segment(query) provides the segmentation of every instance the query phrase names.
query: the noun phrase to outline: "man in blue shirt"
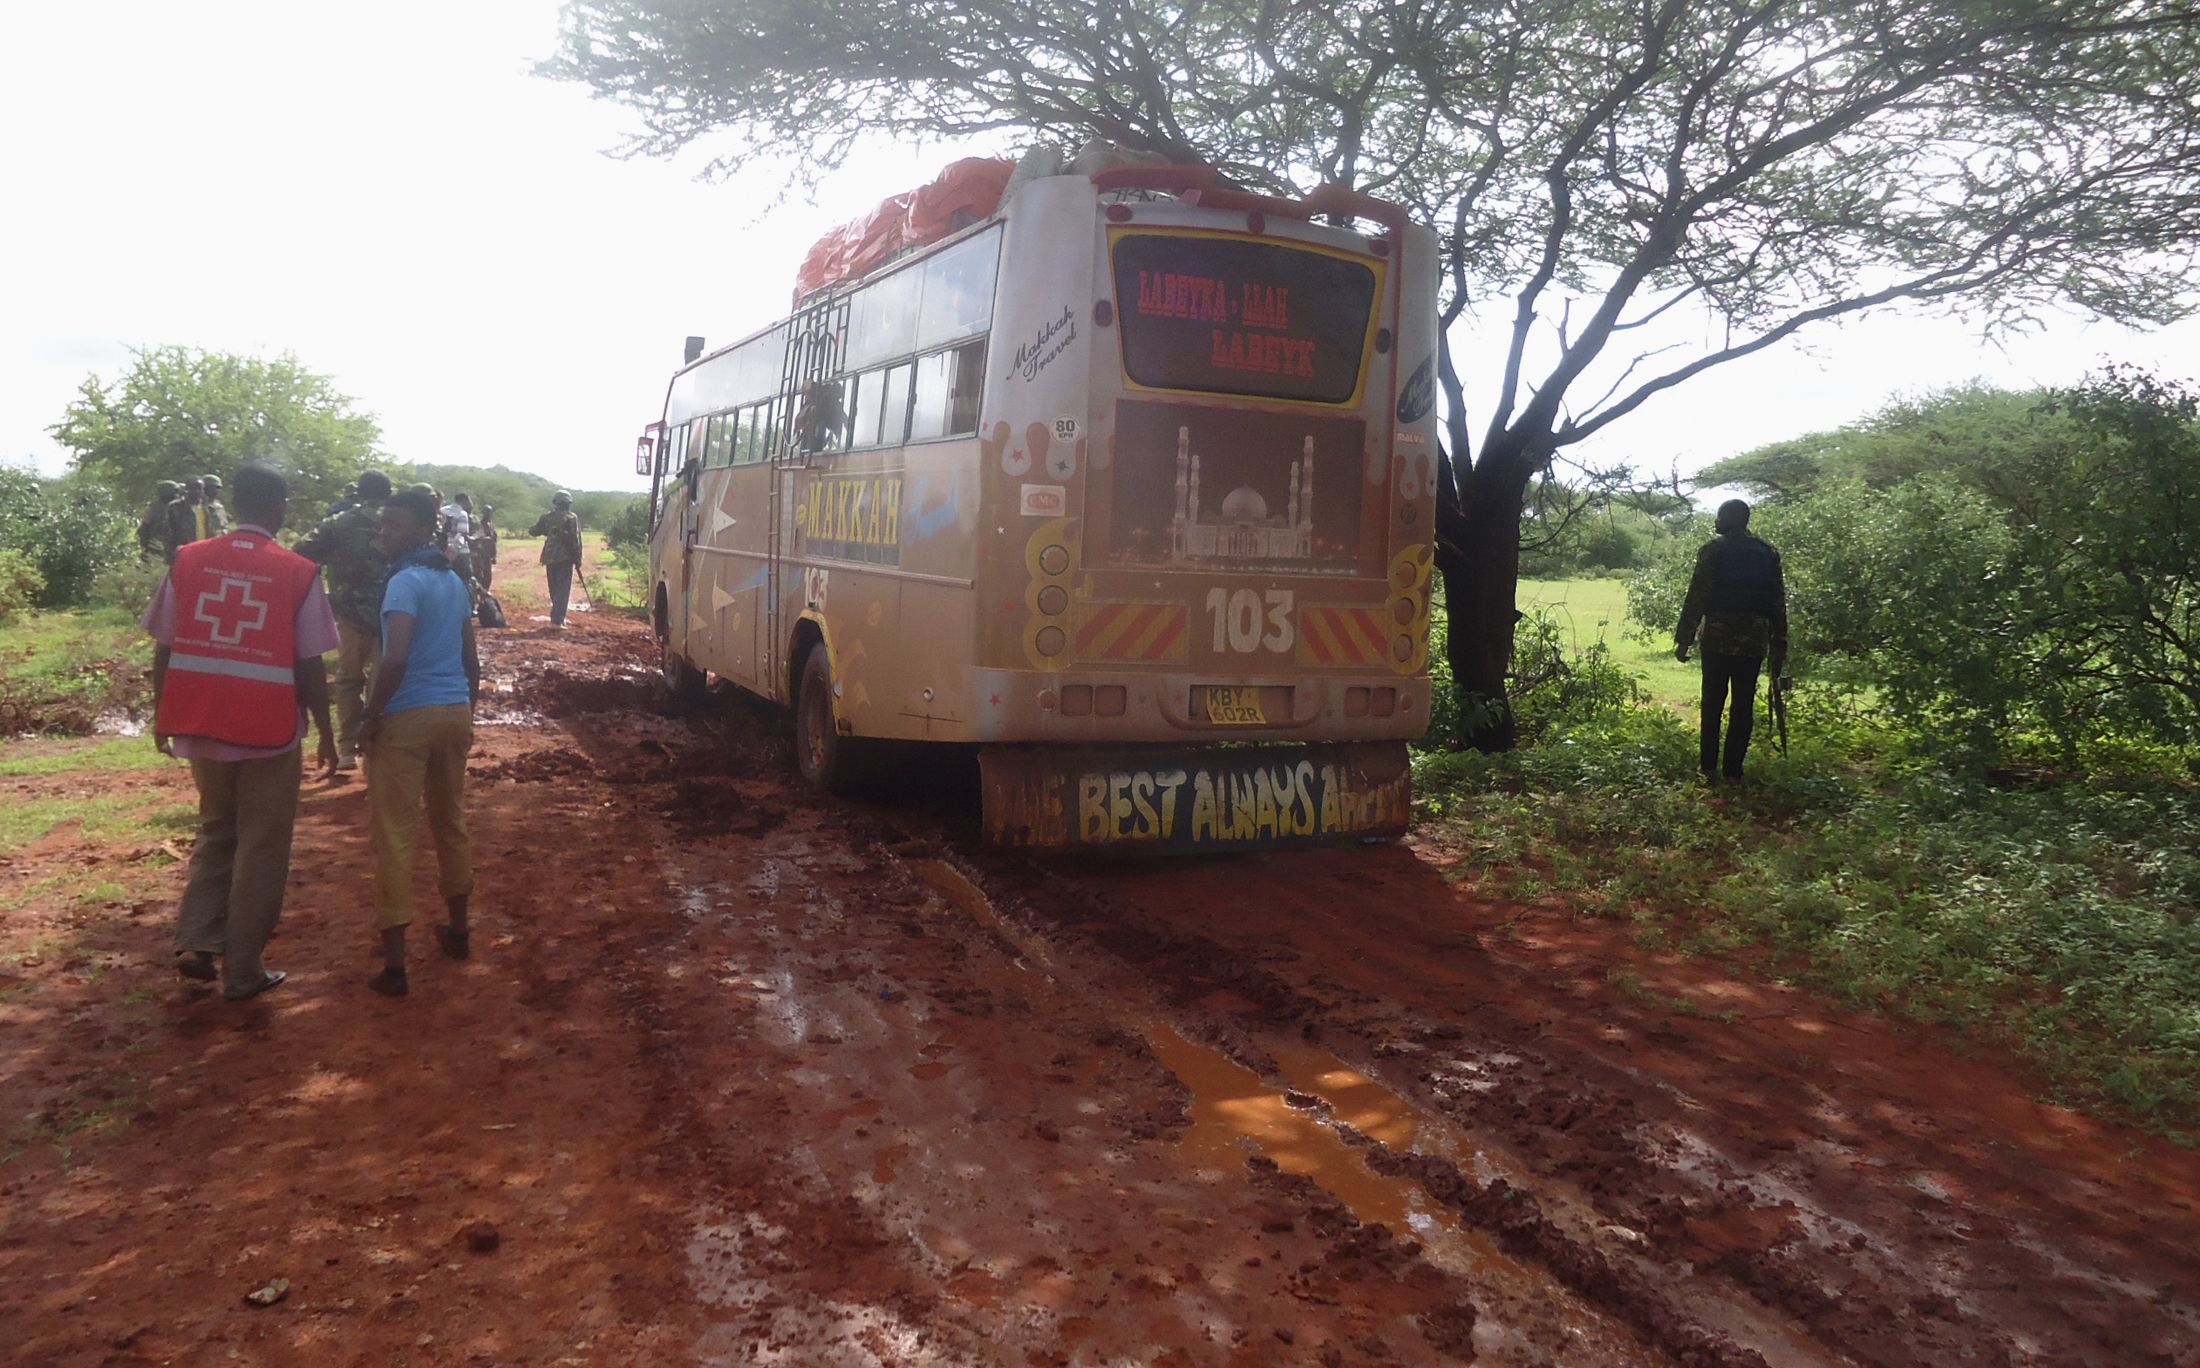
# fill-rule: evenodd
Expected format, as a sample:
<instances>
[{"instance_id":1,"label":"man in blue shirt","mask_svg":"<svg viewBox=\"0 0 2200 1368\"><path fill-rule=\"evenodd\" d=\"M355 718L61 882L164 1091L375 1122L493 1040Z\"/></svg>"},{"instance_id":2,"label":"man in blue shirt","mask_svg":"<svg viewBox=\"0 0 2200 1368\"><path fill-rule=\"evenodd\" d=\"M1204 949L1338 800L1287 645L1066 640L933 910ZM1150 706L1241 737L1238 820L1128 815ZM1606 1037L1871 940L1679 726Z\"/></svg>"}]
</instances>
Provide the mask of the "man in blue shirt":
<instances>
[{"instance_id":1,"label":"man in blue shirt","mask_svg":"<svg viewBox=\"0 0 2200 1368\"><path fill-rule=\"evenodd\" d=\"M469 953L468 903L473 886L471 844L464 813L465 765L472 742L472 708L479 689L480 671L468 588L436 543L438 508L432 494L409 489L392 497L382 506L380 544L392 567L382 604L383 650L360 731L367 762L371 839L376 862L375 905L386 965L368 985L388 997L406 996L405 930L412 920L411 877L423 797L436 844L441 892L446 902L449 923L434 929L445 954L463 960Z\"/></svg>"}]
</instances>

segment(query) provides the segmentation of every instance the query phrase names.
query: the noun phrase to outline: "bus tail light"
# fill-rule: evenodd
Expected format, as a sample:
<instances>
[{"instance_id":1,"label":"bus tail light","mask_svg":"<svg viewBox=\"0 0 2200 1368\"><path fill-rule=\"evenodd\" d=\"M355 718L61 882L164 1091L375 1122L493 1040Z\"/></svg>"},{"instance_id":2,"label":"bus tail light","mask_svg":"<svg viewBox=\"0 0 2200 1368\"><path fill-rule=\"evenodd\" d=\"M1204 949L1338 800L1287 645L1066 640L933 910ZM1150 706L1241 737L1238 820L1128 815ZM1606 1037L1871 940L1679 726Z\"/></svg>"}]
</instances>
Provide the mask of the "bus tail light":
<instances>
[{"instance_id":1,"label":"bus tail light","mask_svg":"<svg viewBox=\"0 0 2200 1368\"><path fill-rule=\"evenodd\" d=\"M1094 712L1099 717L1119 717L1124 715L1127 709L1127 692L1125 686L1120 684L1099 685L1093 692Z\"/></svg>"},{"instance_id":2,"label":"bus tail light","mask_svg":"<svg viewBox=\"0 0 2200 1368\"><path fill-rule=\"evenodd\" d=\"M1094 709L1094 690L1092 686L1080 684L1063 685L1060 694L1060 711L1063 716L1090 716Z\"/></svg>"}]
</instances>

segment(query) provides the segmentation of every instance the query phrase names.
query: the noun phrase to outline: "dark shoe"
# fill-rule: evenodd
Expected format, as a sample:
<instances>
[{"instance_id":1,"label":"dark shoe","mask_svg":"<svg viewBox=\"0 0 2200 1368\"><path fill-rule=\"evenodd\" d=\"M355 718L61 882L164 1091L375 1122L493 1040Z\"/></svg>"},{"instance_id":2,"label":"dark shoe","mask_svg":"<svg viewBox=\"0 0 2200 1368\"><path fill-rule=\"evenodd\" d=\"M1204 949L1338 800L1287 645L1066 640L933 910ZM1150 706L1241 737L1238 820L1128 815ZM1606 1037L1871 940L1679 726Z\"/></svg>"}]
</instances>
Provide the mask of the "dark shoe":
<instances>
[{"instance_id":1,"label":"dark shoe","mask_svg":"<svg viewBox=\"0 0 2200 1368\"><path fill-rule=\"evenodd\" d=\"M409 992L409 982L405 969L386 967L369 980L369 988L382 995L395 998L407 996Z\"/></svg>"},{"instance_id":2,"label":"dark shoe","mask_svg":"<svg viewBox=\"0 0 2200 1368\"><path fill-rule=\"evenodd\" d=\"M445 954L455 960L467 960L470 954L470 932L457 932L447 925L438 925L433 928L435 937Z\"/></svg>"},{"instance_id":3,"label":"dark shoe","mask_svg":"<svg viewBox=\"0 0 2200 1368\"><path fill-rule=\"evenodd\" d=\"M213 955L209 952L199 951L179 955L174 962L179 977L200 982L213 982L219 980L219 973L213 962Z\"/></svg>"},{"instance_id":4,"label":"dark shoe","mask_svg":"<svg viewBox=\"0 0 2200 1368\"><path fill-rule=\"evenodd\" d=\"M266 973L257 985L243 991L231 990L225 991L224 996L228 1001L239 1002L251 999L279 985L287 979L287 973L283 971L271 971Z\"/></svg>"}]
</instances>

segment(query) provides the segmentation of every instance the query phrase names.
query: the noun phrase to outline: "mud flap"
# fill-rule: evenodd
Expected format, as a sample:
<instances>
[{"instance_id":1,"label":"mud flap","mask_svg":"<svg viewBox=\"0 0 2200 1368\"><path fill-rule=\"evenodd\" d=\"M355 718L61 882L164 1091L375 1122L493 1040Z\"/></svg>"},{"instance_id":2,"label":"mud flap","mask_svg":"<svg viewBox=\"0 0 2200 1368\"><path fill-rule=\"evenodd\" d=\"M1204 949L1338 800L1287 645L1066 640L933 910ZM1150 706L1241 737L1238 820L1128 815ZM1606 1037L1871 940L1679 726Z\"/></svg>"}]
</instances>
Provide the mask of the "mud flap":
<instances>
[{"instance_id":1,"label":"mud flap","mask_svg":"<svg viewBox=\"0 0 2200 1368\"><path fill-rule=\"evenodd\" d=\"M1050 848L1141 848L1179 852L1244 849L1402 835L1410 815L1410 770L1404 742L1227 747L988 748L980 753L986 841L995 846Z\"/></svg>"}]
</instances>

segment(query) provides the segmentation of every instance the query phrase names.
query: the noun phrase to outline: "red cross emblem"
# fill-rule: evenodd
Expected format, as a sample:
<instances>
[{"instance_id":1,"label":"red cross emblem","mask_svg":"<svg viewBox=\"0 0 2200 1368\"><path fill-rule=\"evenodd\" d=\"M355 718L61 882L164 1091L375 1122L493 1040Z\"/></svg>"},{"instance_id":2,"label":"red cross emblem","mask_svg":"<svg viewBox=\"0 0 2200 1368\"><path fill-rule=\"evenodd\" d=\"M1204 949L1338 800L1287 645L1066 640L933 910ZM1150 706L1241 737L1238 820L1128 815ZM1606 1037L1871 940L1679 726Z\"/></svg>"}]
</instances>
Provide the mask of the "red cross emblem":
<instances>
[{"instance_id":1,"label":"red cross emblem","mask_svg":"<svg viewBox=\"0 0 2200 1368\"><path fill-rule=\"evenodd\" d=\"M199 594L194 615L196 619L211 626L211 639L216 645L240 645L247 631L257 631L265 626L269 607L266 601L254 597L252 583L245 579L224 577L217 592Z\"/></svg>"}]
</instances>

